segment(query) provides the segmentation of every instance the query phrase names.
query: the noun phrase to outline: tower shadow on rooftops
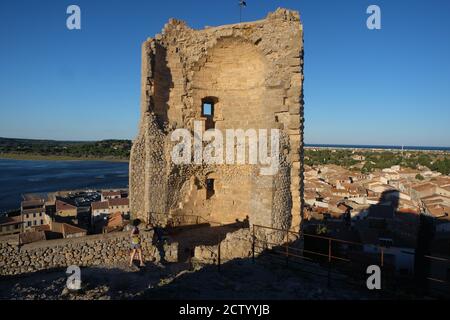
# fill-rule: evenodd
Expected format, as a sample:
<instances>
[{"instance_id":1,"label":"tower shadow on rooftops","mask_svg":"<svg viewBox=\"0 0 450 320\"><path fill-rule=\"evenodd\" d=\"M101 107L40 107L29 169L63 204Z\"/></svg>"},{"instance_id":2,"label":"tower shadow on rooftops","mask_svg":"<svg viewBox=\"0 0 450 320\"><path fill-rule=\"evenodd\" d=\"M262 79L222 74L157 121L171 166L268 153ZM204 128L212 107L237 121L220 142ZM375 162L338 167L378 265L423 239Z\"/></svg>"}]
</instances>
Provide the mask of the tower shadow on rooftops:
<instances>
[{"instance_id":1,"label":"tower shadow on rooftops","mask_svg":"<svg viewBox=\"0 0 450 320\"><path fill-rule=\"evenodd\" d=\"M370 206L367 211L368 229L362 229L362 241L374 244L384 248L387 253L391 256L391 261L387 260L392 268L394 279L406 282L410 282L407 286L414 288L417 295L422 296L430 293L430 278L433 272L432 268L431 261L428 257L432 255L432 248L434 237L434 218L422 212L418 213L405 210L400 208L399 204L402 198L402 193L398 190L394 189L385 191L381 194L378 203ZM376 238L369 239L374 235L373 229L376 233Z\"/></svg>"},{"instance_id":2,"label":"tower shadow on rooftops","mask_svg":"<svg viewBox=\"0 0 450 320\"><path fill-rule=\"evenodd\" d=\"M353 242L359 245L349 245L333 241L330 250L328 240L305 236L304 249L320 252L322 257L310 255L314 260L326 261L329 251L334 256L348 258L355 265L360 263L361 267L355 273L365 273L365 268L372 264L381 266L385 285L402 288L419 296L424 296L431 293L436 293L448 296L450 287L448 283L437 283L429 280L435 278L448 281L450 263L446 262L433 260L430 256L450 257L450 249L445 253L436 251L435 218L423 212L419 213L403 208L400 202L408 197L397 189L383 191L378 200L367 208L356 213L352 213L352 199L345 198L342 202L348 209L338 217L334 217L324 212L324 219L320 220L320 216L315 216L306 223L305 234L310 234ZM448 249L448 240L444 245Z\"/></svg>"}]
</instances>

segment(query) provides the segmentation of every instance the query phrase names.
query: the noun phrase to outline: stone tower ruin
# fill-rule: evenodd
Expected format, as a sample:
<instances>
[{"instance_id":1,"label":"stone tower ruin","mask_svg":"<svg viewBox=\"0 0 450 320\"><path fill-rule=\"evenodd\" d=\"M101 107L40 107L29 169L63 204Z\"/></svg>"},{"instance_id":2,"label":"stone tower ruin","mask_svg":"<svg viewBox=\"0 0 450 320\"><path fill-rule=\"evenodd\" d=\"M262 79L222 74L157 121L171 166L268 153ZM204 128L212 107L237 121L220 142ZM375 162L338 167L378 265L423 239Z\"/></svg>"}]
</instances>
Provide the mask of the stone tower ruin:
<instances>
[{"instance_id":1,"label":"stone tower ruin","mask_svg":"<svg viewBox=\"0 0 450 320\"><path fill-rule=\"evenodd\" d=\"M247 219L251 223L277 228L298 228L301 220L302 204L303 158L303 31L298 12L283 9L279 9L262 20L251 22L194 30L181 21L172 19L164 26L162 33L142 43L141 114L138 135L133 144L130 161L130 209L133 217L162 224L177 217L200 217L200 222L209 221L228 223ZM195 121L203 123L203 129L279 129L279 169L275 175L261 175L258 164L174 164L170 157L175 143L171 139L171 133L178 128L185 128L193 132Z\"/></svg>"}]
</instances>

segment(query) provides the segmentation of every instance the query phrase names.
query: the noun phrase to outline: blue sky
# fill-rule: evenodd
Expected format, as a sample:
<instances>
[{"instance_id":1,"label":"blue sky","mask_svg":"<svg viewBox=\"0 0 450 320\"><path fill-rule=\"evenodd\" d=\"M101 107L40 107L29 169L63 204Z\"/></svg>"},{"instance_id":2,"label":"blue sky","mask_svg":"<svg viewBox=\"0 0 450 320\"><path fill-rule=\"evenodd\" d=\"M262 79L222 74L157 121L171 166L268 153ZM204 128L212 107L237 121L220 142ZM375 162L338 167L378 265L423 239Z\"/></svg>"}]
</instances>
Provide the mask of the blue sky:
<instances>
[{"instance_id":1,"label":"blue sky","mask_svg":"<svg viewBox=\"0 0 450 320\"><path fill-rule=\"evenodd\" d=\"M159 33L169 18L174 17L184 20L193 28L239 22L238 0L211 1L97 0L47 0L41 1L1 0L0 8L0 136L6 137L87 140L114 138L135 138L139 116L140 46L145 39ZM450 0L342 0L298 0L286 1L264 0L247 0L248 7L243 10L243 21L259 20L278 7L284 7L299 10L305 31L305 139L307 143L374 144L450 146ZM82 17L82 29L76 32L66 29L66 7L71 4L80 5ZM382 30L366 29L366 9L371 3L381 7Z\"/></svg>"}]
</instances>

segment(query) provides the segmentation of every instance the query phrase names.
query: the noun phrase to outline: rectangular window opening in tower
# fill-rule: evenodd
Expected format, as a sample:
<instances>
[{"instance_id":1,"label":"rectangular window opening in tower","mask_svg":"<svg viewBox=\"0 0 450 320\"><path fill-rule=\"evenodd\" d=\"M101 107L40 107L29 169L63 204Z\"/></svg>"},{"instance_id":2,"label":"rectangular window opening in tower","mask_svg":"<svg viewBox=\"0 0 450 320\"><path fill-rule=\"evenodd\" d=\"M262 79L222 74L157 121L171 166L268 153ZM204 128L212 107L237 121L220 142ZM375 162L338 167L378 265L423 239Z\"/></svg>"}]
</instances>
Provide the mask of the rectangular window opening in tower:
<instances>
[{"instance_id":1,"label":"rectangular window opening in tower","mask_svg":"<svg viewBox=\"0 0 450 320\"><path fill-rule=\"evenodd\" d=\"M214 120L214 103L210 101L203 101L202 106L202 117L206 118L205 123L205 130L212 129L214 129L215 125Z\"/></svg>"},{"instance_id":2,"label":"rectangular window opening in tower","mask_svg":"<svg viewBox=\"0 0 450 320\"><path fill-rule=\"evenodd\" d=\"M206 182L206 199L210 199L215 194L214 183L214 179L207 179Z\"/></svg>"}]
</instances>

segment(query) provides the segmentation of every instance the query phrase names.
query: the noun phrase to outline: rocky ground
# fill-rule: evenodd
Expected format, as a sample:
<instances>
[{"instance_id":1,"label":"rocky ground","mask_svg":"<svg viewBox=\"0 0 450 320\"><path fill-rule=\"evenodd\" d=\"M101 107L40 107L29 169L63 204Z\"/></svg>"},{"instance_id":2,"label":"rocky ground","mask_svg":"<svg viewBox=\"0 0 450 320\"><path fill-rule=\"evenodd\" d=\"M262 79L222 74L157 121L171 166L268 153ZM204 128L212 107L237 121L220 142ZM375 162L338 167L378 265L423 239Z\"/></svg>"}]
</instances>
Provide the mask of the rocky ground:
<instances>
[{"instance_id":1,"label":"rocky ground","mask_svg":"<svg viewBox=\"0 0 450 320\"><path fill-rule=\"evenodd\" d=\"M149 264L143 268L131 267L121 265L102 267L83 268L81 271L82 285L80 292L70 292L66 287L67 277L64 270L52 270L21 276L3 277L0 282L0 299L68 299L73 300L80 299L84 300L137 299L369 299L374 298L373 293L358 287L348 285L344 283L334 284L328 287L326 278L319 277L300 271L296 268L286 268L281 262L265 261L259 258L256 264L249 260L235 260L222 265L220 273L216 266L192 267L188 265L175 263L164 265Z\"/></svg>"}]
</instances>

